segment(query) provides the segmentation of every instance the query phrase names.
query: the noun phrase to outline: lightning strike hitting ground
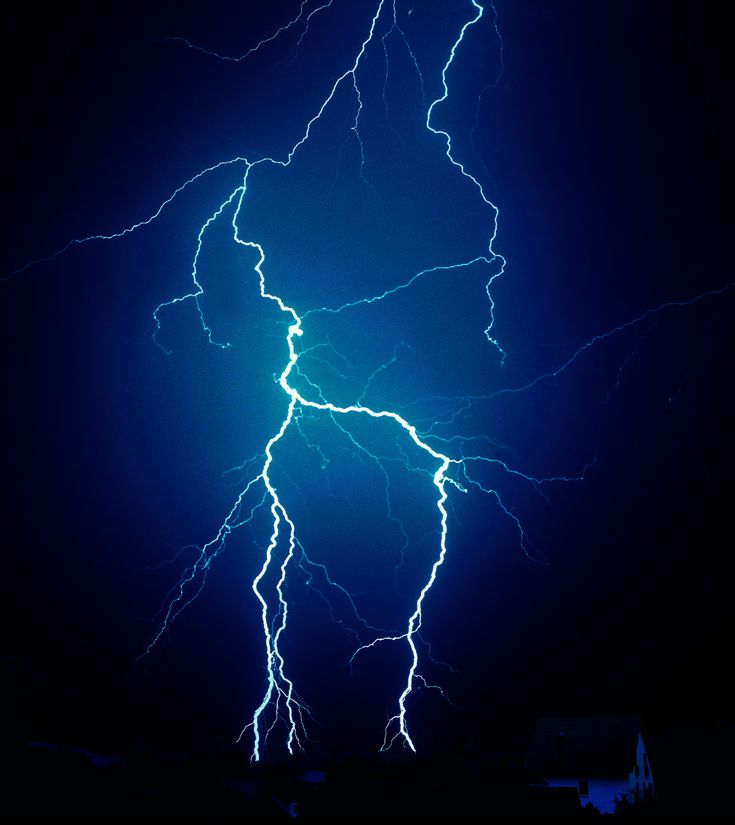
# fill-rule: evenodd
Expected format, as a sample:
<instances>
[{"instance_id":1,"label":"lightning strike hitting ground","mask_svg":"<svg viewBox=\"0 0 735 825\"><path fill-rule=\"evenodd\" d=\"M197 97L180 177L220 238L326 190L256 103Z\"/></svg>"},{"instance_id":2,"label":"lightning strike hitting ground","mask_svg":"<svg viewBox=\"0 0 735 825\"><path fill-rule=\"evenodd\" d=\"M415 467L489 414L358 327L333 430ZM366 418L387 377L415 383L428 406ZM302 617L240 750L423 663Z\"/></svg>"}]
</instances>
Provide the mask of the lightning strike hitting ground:
<instances>
[{"instance_id":1,"label":"lightning strike hitting ground","mask_svg":"<svg viewBox=\"0 0 735 825\"><path fill-rule=\"evenodd\" d=\"M369 647L380 641L405 641L410 650L411 662L404 689L398 699L398 711L388 720L382 748L387 748L400 736L413 751L415 746L408 729L406 704L418 677L419 655L414 639L421 626L424 601L434 583L447 551L447 483L466 493L466 488L446 474L450 466L463 463L437 451L419 436L417 429L397 413L389 410L375 410L361 404L342 406L306 398L288 382L299 357L293 340L303 336L303 318L279 296L267 291L264 269L266 253L259 243L239 237L238 218L246 194L250 170L263 163L288 167L299 148L309 139L312 127L322 115L343 82L350 78L357 103L352 129L360 146L361 176L364 165L364 151L358 128L362 104L357 75L361 60L373 38L386 1L381 0L371 21L370 29L351 67L336 80L317 113L309 122L301 139L295 143L285 160L266 158L247 164L243 184L232 192L200 230L192 274L195 290L161 305L153 312L159 330L161 309L189 299L196 301L202 325L211 343L224 347L229 344L214 341L198 300L203 291L197 276L197 264L206 230L237 199L232 221L234 241L242 246L257 250L259 259L254 268L258 275L261 297L274 303L291 318L287 338L289 359L279 378L279 384L289 399L286 415L278 430L265 447L265 460L259 473L248 482L213 541L203 547L199 561L191 568L184 580L186 584L208 568L213 556L221 551L239 513L242 501L251 488L260 481L264 484L270 501L273 526L263 565L251 587L260 604L267 663L267 687L261 703L240 736L252 729L254 761L261 758L261 743L283 712L287 728L286 747L290 753L302 743L304 706L299 701L292 681L285 675L285 663L278 643L287 626L288 606L283 589L296 546L296 529L269 475L274 449L293 422L297 409L307 408L338 416L360 415L391 421L406 432L415 446L437 462L433 483L437 492L436 505L440 527L439 552L428 579L420 591L406 629L402 634L376 639ZM502 263L494 278L502 274L505 262L492 249L497 231L498 210L485 195L481 185L452 155L451 137L446 131L435 129L431 124L433 110L448 97L447 73L467 30L481 19L484 7L473 1L475 16L465 23L451 49L441 75L443 94L431 103L426 113L426 129L446 140L446 156L462 175L474 184L482 199L492 210L492 232L488 246L488 256L480 256L469 262L434 268L417 274L411 280L380 295L334 309L313 310L338 312L360 303L370 303L387 297L431 271L468 266L481 260L489 264L498 258ZM288 550L281 564L280 575L276 588L278 604L273 618L269 614L269 604L259 588L272 563L281 535L283 522L287 525ZM183 586L172 601L159 631L147 650L153 647L185 604ZM490 297L491 319L485 334L504 356L499 344L491 336L493 302ZM262 716L272 705L275 717L267 728ZM397 27L395 2L392 9L393 23L388 33ZM495 496L502 509L510 516L496 492L482 489ZM390 729L395 724L397 731L390 737ZM522 533L520 521L511 516Z\"/></svg>"},{"instance_id":2,"label":"lightning strike hitting ground","mask_svg":"<svg viewBox=\"0 0 735 825\"><path fill-rule=\"evenodd\" d=\"M120 239L153 223L175 199L205 175L228 166L244 169L241 182L198 229L189 291L158 305L153 312L155 342L168 353L159 339L166 314L184 302L193 302L208 343L225 350L233 345L216 337L199 299L206 293L199 276L200 258L213 225L229 219L234 243L258 257L253 269L258 281L260 298L274 305L287 321L286 344L288 357L276 379L286 405L282 419L260 453L236 468L243 478L233 504L211 540L197 549L196 558L166 598L158 629L142 655L147 656L169 632L173 622L200 594L212 564L221 555L232 532L253 522L256 512L270 511L270 531L261 565L250 587L259 607L265 659L266 683L263 696L237 741L252 737L252 760L262 759L269 736L281 725L284 731L283 745L290 754L305 746L309 709L300 698L281 645L289 620L288 581L298 573L309 584L317 576L347 600L359 630L346 627L357 642L351 662L383 644L404 645L410 658L404 685L384 728L381 750L399 742L416 751L409 723L411 696L421 687L444 693L439 685L430 684L421 672L422 655L431 658L430 649L420 635L425 610L448 552L450 489L465 494L474 489L490 497L517 532L519 545L530 558L538 558L518 516L504 502L498 490L471 475L473 467L489 465L528 484L543 497L546 483L581 481L600 456L596 456L577 474L540 478L512 467L508 462L479 452L480 437L438 436L438 423L451 424L477 400L527 391L571 368L583 353L616 334L656 318L663 313L717 297L734 288L734 283L684 300L666 302L587 340L556 368L516 387L503 388L488 394L441 398L450 404L444 418L425 422L383 406L370 406L364 401L374 378L402 357L397 345L390 360L373 370L354 404L334 403L309 375L308 362L321 360L320 345L303 348L304 325L317 316L343 313L385 301L430 277L483 264L493 272L485 284L489 319L483 333L503 364L508 356L492 332L495 318L492 283L505 272L506 260L495 251L499 211L475 176L455 157L451 133L435 125L436 113L450 97L450 75L468 33L487 14L484 5L473 0L467 5L470 14L453 41L440 72L441 93L425 109L424 129L443 144L446 161L475 191L479 209L488 211L488 247L466 261L437 263L375 294L300 311L269 286L267 249L259 241L241 236L241 215L255 168L266 166L285 169L313 135L314 128L342 88L350 89L355 111L347 128L359 151L359 177L367 187L365 146L359 127L364 104L359 79L369 49L382 50L385 60L384 104L389 75L388 42L392 37L404 44L419 81L422 101L426 100L425 83L418 59L398 21L397 0L379 0L352 64L339 75L285 157L263 157L253 161L241 155L201 170L184 182L146 218L119 231L71 240L54 254L29 261L8 276L20 275L35 265L50 262L73 247L95 241ZM355 450L376 464L384 478L387 515L404 536L404 551L410 540L402 522L392 511L385 460L361 444L346 426L354 419L379 421L389 439L396 441L406 467L432 479L434 522L427 534L436 536L434 556L426 579L418 585L405 626L397 632L376 627L363 619L350 592L331 577L326 565L310 560L299 537L299 524L290 514L273 477L274 454L292 429L320 454L323 470L330 460L321 446L310 441L301 423L308 410L335 424ZM295 56L316 16L329 14L333 1L311 5L303 0L296 16L237 57L224 55L179 37L166 39L222 61L240 63L286 34L299 34L291 54ZM479 94L498 83L504 71L503 45L496 8L489 2L490 20L499 44L498 77ZM424 460L432 470L418 467L409 450ZM329 599L319 591L334 617Z\"/></svg>"}]
</instances>

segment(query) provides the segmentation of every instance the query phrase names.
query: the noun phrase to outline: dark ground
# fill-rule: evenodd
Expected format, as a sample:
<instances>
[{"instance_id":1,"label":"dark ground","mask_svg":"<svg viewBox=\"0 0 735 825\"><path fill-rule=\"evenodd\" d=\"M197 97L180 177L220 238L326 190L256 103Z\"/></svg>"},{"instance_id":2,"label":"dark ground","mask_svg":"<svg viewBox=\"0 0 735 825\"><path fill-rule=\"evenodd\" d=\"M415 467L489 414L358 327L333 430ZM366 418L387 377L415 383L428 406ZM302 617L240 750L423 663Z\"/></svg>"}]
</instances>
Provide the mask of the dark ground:
<instances>
[{"instance_id":1,"label":"dark ground","mask_svg":"<svg viewBox=\"0 0 735 825\"><path fill-rule=\"evenodd\" d=\"M291 821L293 812L300 821L506 821L573 821L599 818L597 811L582 810L575 792L542 792L528 787L536 780L524 770L526 720L518 720L516 735L501 742L491 751L470 740L454 749L416 757L407 753L376 754L354 753L335 760L314 761L300 755L286 761L251 764L246 749L236 746L221 751L162 755L143 748L126 756L102 755L67 742L52 744L35 738L43 734L38 721L30 719L12 673L5 669L3 687L5 771L0 814L4 820L48 821L187 821L196 822ZM695 820L728 819L732 808L731 779L735 765L735 723L725 720L649 722L644 730L656 788L656 797L636 804L621 804L613 819Z\"/></svg>"}]
</instances>

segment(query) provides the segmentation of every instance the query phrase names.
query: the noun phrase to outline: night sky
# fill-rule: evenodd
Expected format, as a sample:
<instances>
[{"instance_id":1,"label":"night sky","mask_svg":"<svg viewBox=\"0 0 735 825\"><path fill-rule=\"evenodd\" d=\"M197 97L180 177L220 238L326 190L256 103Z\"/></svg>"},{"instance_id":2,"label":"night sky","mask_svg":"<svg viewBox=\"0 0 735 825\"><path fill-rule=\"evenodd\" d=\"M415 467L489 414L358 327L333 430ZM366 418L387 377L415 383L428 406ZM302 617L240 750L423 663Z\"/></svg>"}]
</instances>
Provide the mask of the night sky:
<instances>
[{"instance_id":1,"label":"night sky","mask_svg":"<svg viewBox=\"0 0 735 825\"><path fill-rule=\"evenodd\" d=\"M356 97L347 80L287 169L265 164L253 169L239 222L241 235L264 245L266 283L304 317L301 392L320 392L337 404L363 403L399 412L453 457L483 454L535 478L585 477L536 486L494 464L475 462L470 472L522 523L526 541L492 495L449 488L449 554L425 603L421 672L452 701L426 688L409 701L409 725L419 750L521 737L538 715L638 714L655 721L732 716L733 448L732 358L735 332L735 289L684 307L666 307L585 349L568 369L524 392L509 392L561 367L584 343L660 306L724 288L732 281L729 100L726 28L714 4L497 0L498 39L491 10L468 32L447 75L450 99L436 108L432 124L451 133L454 153L501 211L493 248L508 264L491 286L498 351L482 334L492 318L485 288L500 262L431 273L389 299L336 313L306 313L382 293L425 269L486 256L494 213L445 156L445 143L425 129L426 107L441 94L441 70L473 4L464 0L398 1L398 21L414 56L395 30L381 45L393 12L386 6L357 74L364 108L359 125L365 161L353 131ZM231 536L198 596L144 661L135 663L157 632L157 613L200 546L214 537L249 475L226 471L260 452L281 425L288 401L276 381L288 358L283 314L258 296L255 254L232 243L231 211L208 230L199 261L204 317L219 347L209 344L192 300L162 310L156 340L155 306L189 292L198 230L242 181L243 164L221 168L188 187L152 224L122 238L79 245L2 283L3 385L3 676L18 684L31 737L122 753L141 746L178 751L227 746L249 720L265 689L265 655L252 579L260 568L269 531L267 507ZM115 233L153 214L162 201L196 172L233 157L284 159L364 40L377 2L339 0L314 16L300 46L301 23L241 62L221 61L169 38L180 37L222 54L241 55L296 15L298 2L253 3L221 1L12 9L4 48L5 274L87 235ZM358 448L324 416L307 410L275 450L274 475L306 551L348 590L368 623L400 634L437 552L437 513L428 462L387 424L345 423ZM313 715L311 753L374 752L404 684L408 658L405 641L362 653L349 671L357 626L346 599L312 569L313 588L294 567L283 651L290 675ZM283 728L274 729L269 755L283 754ZM385 511L386 470L393 517Z\"/></svg>"}]
</instances>

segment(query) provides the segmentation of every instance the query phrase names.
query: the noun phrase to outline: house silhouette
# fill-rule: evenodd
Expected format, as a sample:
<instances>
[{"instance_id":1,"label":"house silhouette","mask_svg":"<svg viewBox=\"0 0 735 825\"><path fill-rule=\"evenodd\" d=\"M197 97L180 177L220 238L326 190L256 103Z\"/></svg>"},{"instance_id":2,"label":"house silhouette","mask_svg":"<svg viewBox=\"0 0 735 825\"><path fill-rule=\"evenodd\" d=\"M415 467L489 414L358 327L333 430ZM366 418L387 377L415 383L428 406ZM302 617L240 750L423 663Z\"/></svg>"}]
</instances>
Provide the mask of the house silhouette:
<instances>
[{"instance_id":1,"label":"house silhouette","mask_svg":"<svg viewBox=\"0 0 735 825\"><path fill-rule=\"evenodd\" d=\"M597 718L545 718L538 721L526 758L526 769L532 778L532 787L537 790L565 788L575 788L583 806L589 804L603 813L614 813L616 799L625 798L631 800L652 795L654 788L648 753L641 731L640 719L636 717Z\"/></svg>"}]
</instances>

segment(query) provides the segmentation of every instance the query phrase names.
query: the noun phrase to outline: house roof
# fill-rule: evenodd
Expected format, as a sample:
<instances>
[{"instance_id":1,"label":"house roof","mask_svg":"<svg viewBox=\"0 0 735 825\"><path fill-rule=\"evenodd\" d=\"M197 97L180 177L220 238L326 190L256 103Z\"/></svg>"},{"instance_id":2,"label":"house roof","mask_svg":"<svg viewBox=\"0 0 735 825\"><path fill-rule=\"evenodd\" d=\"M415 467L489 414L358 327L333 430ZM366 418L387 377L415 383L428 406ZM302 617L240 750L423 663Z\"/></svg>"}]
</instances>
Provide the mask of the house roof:
<instances>
[{"instance_id":1,"label":"house roof","mask_svg":"<svg viewBox=\"0 0 735 825\"><path fill-rule=\"evenodd\" d=\"M544 777L622 777L627 775L635 765L637 740L640 733L640 719L636 717L617 717L613 718L549 718L539 720L527 754L526 767L533 775Z\"/></svg>"}]
</instances>

